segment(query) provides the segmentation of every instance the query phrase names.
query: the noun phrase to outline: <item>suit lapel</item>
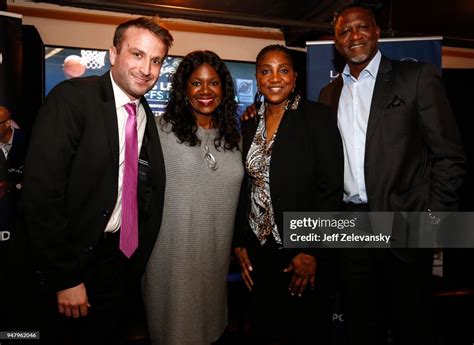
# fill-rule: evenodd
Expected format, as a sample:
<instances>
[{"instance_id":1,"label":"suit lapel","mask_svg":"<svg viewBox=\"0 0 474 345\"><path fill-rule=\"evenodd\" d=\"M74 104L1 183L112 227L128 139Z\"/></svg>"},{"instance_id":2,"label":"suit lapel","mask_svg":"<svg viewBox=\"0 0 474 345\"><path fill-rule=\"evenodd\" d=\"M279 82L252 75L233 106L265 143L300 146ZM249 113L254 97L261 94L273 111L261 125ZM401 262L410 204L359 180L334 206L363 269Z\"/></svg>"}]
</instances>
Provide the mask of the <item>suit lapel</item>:
<instances>
[{"instance_id":1,"label":"suit lapel","mask_svg":"<svg viewBox=\"0 0 474 345\"><path fill-rule=\"evenodd\" d=\"M102 95L101 100L101 110L105 128L108 139L109 145L111 152L114 165L118 167L119 161L119 149L118 126L117 114L115 104L112 85L110 78L109 72L100 77L99 81L100 83Z\"/></svg>"},{"instance_id":2,"label":"suit lapel","mask_svg":"<svg viewBox=\"0 0 474 345\"><path fill-rule=\"evenodd\" d=\"M246 156L249 150L256 132L259 118L260 117L256 116L255 117L246 121L241 123L243 145L242 146L242 156L245 163Z\"/></svg>"},{"instance_id":3,"label":"suit lapel","mask_svg":"<svg viewBox=\"0 0 474 345\"><path fill-rule=\"evenodd\" d=\"M10 165L16 169L23 170L24 158L26 151L26 143L25 134L22 129L15 129L11 148L8 155L8 161L10 161Z\"/></svg>"},{"instance_id":4,"label":"suit lapel","mask_svg":"<svg viewBox=\"0 0 474 345\"><path fill-rule=\"evenodd\" d=\"M392 83L392 73L391 75L392 65L390 60L382 56L374 88L371 105L367 131L366 138L366 152L369 145L370 141L373 135L384 110L385 104L387 104L386 100Z\"/></svg>"},{"instance_id":5,"label":"suit lapel","mask_svg":"<svg viewBox=\"0 0 474 345\"><path fill-rule=\"evenodd\" d=\"M338 111L339 101L343 86L343 81L342 76L340 76L334 80L331 85L332 87L332 91L329 96L330 98L328 103L333 111L333 113L337 115Z\"/></svg>"},{"instance_id":6,"label":"suit lapel","mask_svg":"<svg viewBox=\"0 0 474 345\"><path fill-rule=\"evenodd\" d=\"M149 139L148 152L148 159L151 167L152 175L152 181L153 185L159 184L158 185L159 190L164 190L165 186L165 180L164 161L163 154L157 129L154 116L145 98L143 96L140 101L143 106L145 110L146 116L146 131Z\"/></svg>"},{"instance_id":7,"label":"suit lapel","mask_svg":"<svg viewBox=\"0 0 474 345\"><path fill-rule=\"evenodd\" d=\"M3 150L1 148L0 151L0 164L5 164L6 167L6 164L7 158L6 158Z\"/></svg>"}]
</instances>

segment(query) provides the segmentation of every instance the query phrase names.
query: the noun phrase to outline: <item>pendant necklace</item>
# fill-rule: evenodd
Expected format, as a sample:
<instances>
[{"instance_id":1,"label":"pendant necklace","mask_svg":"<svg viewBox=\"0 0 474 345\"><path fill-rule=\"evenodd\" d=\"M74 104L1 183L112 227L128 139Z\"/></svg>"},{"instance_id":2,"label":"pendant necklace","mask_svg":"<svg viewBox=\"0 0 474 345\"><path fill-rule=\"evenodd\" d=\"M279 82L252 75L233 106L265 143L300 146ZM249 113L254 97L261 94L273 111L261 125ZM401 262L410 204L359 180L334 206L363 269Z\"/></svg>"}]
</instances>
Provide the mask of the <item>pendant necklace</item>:
<instances>
[{"instance_id":1,"label":"pendant necklace","mask_svg":"<svg viewBox=\"0 0 474 345\"><path fill-rule=\"evenodd\" d=\"M216 160L214 156L210 151L209 149L208 142L211 132L209 132L207 136L206 141L204 145L205 151L204 159L209 169L213 170L214 171L218 169L217 161Z\"/></svg>"}]
</instances>

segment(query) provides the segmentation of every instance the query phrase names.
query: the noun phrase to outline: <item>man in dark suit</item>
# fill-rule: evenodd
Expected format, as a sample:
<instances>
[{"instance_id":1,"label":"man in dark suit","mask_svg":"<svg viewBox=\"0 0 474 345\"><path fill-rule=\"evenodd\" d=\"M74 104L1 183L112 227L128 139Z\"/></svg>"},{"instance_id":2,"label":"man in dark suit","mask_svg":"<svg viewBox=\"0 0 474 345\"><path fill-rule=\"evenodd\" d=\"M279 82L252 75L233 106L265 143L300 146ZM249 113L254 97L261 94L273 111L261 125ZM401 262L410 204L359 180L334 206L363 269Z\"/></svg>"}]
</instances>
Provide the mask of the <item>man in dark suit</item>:
<instances>
[{"instance_id":1,"label":"man in dark suit","mask_svg":"<svg viewBox=\"0 0 474 345\"><path fill-rule=\"evenodd\" d=\"M336 15L334 23L335 46L347 63L341 75L321 92L320 101L330 105L336 112L344 146L345 165L344 180L344 206L347 211L455 211L458 201L457 192L464 174L464 155L456 123L444 91L441 80L434 67L426 64L392 61L381 55L377 48L380 31L370 10L359 5L350 5ZM387 322L395 344L428 344L432 343L430 325L430 285L432 254L430 250L404 249L367 249L341 250L341 267L348 342L352 344L384 344L387 338L386 328L381 326L381 320Z\"/></svg>"},{"instance_id":2,"label":"man in dark suit","mask_svg":"<svg viewBox=\"0 0 474 345\"><path fill-rule=\"evenodd\" d=\"M139 280L158 233L161 221L164 194L165 174L162 152L153 115L143 95L156 84L161 66L172 43L172 38L169 32L152 18L141 17L121 24L117 27L110 52L111 70L103 76L71 79L60 84L51 91L40 110L33 131L25 166L24 210L38 278L53 309L50 317L45 317L50 327L42 329L41 338L48 343L64 343L60 332L72 327L79 330L73 336L85 344L120 343L120 323L127 305L127 288Z\"/></svg>"}]
</instances>

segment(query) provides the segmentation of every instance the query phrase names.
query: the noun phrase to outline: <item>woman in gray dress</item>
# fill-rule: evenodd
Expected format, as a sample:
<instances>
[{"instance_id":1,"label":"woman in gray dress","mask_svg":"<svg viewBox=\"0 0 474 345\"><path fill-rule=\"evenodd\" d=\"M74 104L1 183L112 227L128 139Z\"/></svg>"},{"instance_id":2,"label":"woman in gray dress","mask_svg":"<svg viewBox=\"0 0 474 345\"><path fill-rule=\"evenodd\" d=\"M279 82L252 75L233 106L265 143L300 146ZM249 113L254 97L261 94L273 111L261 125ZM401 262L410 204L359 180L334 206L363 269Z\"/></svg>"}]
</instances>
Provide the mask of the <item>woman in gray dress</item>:
<instances>
[{"instance_id":1,"label":"woman in gray dress","mask_svg":"<svg viewBox=\"0 0 474 345\"><path fill-rule=\"evenodd\" d=\"M233 81L225 64L215 53L208 51L195 51L184 57L173 77L171 94L166 112L157 122L165 162L166 182L163 218L159 234L147 266L143 282L143 292L151 343L162 345L208 345L218 340L227 325L227 300L226 281L230 257L234 220L243 173L241 154L239 149L240 137L237 122Z\"/></svg>"}]
</instances>

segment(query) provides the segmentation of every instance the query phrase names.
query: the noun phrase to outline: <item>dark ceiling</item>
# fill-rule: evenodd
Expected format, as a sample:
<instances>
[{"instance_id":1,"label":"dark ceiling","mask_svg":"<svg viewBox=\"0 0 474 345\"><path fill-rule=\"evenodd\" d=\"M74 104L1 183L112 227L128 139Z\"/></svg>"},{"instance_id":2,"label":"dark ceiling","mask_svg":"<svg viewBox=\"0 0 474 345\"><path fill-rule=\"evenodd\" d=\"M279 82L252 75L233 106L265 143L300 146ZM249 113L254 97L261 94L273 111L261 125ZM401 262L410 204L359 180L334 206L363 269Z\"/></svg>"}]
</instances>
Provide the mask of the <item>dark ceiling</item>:
<instances>
[{"instance_id":1,"label":"dark ceiling","mask_svg":"<svg viewBox=\"0 0 474 345\"><path fill-rule=\"evenodd\" d=\"M331 29L330 23L333 13L346 5L354 2L366 4L371 7L376 15L384 37L398 37L418 35L437 35L444 36L444 45L470 48L474 48L474 0L367 0L363 1L349 0L191 0L147 0L135 1L113 0L96 1L78 0L54 0L52 1L37 1L84 8L147 15L158 15L163 18L179 18L210 22L251 26L279 28L283 31L287 45L304 47L306 41L330 38Z\"/></svg>"}]
</instances>

